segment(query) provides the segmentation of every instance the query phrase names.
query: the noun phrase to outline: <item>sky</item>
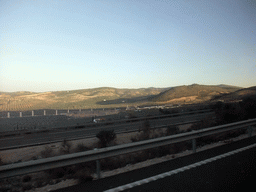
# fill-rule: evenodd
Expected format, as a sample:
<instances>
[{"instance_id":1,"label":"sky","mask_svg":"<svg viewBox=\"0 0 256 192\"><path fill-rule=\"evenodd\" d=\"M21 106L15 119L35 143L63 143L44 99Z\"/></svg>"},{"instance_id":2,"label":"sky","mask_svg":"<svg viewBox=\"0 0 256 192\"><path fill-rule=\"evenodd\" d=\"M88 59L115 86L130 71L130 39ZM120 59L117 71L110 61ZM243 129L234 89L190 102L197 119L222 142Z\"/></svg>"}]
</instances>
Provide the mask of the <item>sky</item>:
<instances>
[{"instance_id":1,"label":"sky","mask_svg":"<svg viewBox=\"0 0 256 192\"><path fill-rule=\"evenodd\" d=\"M210 1L200 0L108 0L71 0L0 0L0 90L5 92L24 91L40 92L83 89L102 87L129 88L168 87L183 85L189 85L194 83L208 85L228 84L243 87L256 86L256 0L214 0Z\"/></svg>"}]
</instances>

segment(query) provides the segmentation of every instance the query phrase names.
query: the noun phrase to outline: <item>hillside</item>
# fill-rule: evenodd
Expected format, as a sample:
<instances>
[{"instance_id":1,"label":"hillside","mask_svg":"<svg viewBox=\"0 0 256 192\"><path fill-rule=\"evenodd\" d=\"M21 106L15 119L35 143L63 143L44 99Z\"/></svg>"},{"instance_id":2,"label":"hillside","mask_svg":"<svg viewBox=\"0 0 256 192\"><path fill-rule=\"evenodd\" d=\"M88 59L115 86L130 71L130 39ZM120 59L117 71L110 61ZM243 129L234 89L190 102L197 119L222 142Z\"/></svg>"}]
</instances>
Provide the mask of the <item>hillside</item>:
<instances>
[{"instance_id":1,"label":"hillside","mask_svg":"<svg viewBox=\"0 0 256 192\"><path fill-rule=\"evenodd\" d=\"M256 95L256 86L254 86L252 87L246 88L237 90L237 91L225 94L223 94L213 97L211 101L232 101L241 100L246 97L253 96L255 97Z\"/></svg>"},{"instance_id":2,"label":"hillside","mask_svg":"<svg viewBox=\"0 0 256 192\"><path fill-rule=\"evenodd\" d=\"M205 85L191 84L193 85L185 86L179 86L171 88L170 89L163 92L158 95L154 96L151 100L156 102L160 102L181 103L192 103L205 101L209 100L214 96L227 93L233 92L238 90L242 88L232 86L224 85L218 85L214 86L210 85Z\"/></svg>"},{"instance_id":3,"label":"hillside","mask_svg":"<svg viewBox=\"0 0 256 192\"><path fill-rule=\"evenodd\" d=\"M22 111L36 109L62 109L97 108L120 107L125 107L128 105L132 106L137 105L150 105L170 103L177 103L181 104L198 103L211 100L218 99L232 93L239 95L241 95L253 90L246 89L242 92L238 92L242 88L226 85L218 85L214 86L193 84L188 86L179 86L171 88L154 88L128 89L122 89L106 87L99 88L63 91L49 92L38 93L34 92L14 92L10 93L4 92L0 92L0 111ZM236 97L231 95L228 97Z\"/></svg>"},{"instance_id":4,"label":"hillside","mask_svg":"<svg viewBox=\"0 0 256 192\"><path fill-rule=\"evenodd\" d=\"M106 107L104 100L105 101L111 100L114 101L120 99L133 99L155 95L159 94L162 91L166 89L162 88L152 88L130 89L121 89L105 87L100 88L88 89L78 90L62 91L38 93L34 92L11 92L13 93L1 92L0 95L0 110L3 111L29 110L36 109L66 109L91 108L95 108ZM107 107L126 106L126 103L116 105L113 102L112 105ZM104 102L101 105L100 102Z\"/></svg>"}]
</instances>

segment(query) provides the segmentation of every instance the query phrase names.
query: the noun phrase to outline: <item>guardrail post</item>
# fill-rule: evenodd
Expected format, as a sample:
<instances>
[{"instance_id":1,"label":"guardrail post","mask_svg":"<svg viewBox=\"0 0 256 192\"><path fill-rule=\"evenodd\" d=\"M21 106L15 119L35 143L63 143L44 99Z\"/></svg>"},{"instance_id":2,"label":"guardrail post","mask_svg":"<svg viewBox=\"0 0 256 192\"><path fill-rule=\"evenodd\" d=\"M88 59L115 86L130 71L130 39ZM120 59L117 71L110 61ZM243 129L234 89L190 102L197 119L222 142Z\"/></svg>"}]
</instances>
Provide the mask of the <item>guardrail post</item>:
<instances>
[{"instance_id":1,"label":"guardrail post","mask_svg":"<svg viewBox=\"0 0 256 192\"><path fill-rule=\"evenodd\" d=\"M46 116L46 110L44 110L44 116Z\"/></svg>"},{"instance_id":2,"label":"guardrail post","mask_svg":"<svg viewBox=\"0 0 256 192\"><path fill-rule=\"evenodd\" d=\"M58 115L58 110L56 110L56 115Z\"/></svg>"},{"instance_id":3,"label":"guardrail post","mask_svg":"<svg viewBox=\"0 0 256 192\"><path fill-rule=\"evenodd\" d=\"M98 160L96 160L96 166L97 178L100 179L101 178L100 169L100 161Z\"/></svg>"},{"instance_id":4,"label":"guardrail post","mask_svg":"<svg viewBox=\"0 0 256 192\"><path fill-rule=\"evenodd\" d=\"M252 135L252 126L248 126L247 130L248 132L248 137L251 137Z\"/></svg>"},{"instance_id":5,"label":"guardrail post","mask_svg":"<svg viewBox=\"0 0 256 192\"><path fill-rule=\"evenodd\" d=\"M196 153L196 139L192 139L192 145L193 153Z\"/></svg>"},{"instance_id":6,"label":"guardrail post","mask_svg":"<svg viewBox=\"0 0 256 192\"><path fill-rule=\"evenodd\" d=\"M22 112L20 112L20 117L22 117Z\"/></svg>"},{"instance_id":7,"label":"guardrail post","mask_svg":"<svg viewBox=\"0 0 256 192\"><path fill-rule=\"evenodd\" d=\"M97 178L100 179L101 177L100 170L101 172L100 167L100 161L98 160L96 160L96 170ZM98 150L96 147L94 150Z\"/></svg>"},{"instance_id":8,"label":"guardrail post","mask_svg":"<svg viewBox=\"0 0 256 192\"><path fill-rule=\"evenodd\" d=\"M7 115L8 118L10 118L10 112L8 112Z\"/></svg>"},{"instance_id":9,"label":"guardrail post","mask_svg":"<svg viewBox=\"0 0 256 192\"><path fill-rule=\"evenodd\" d=\"M34 111L32 109L32 116L34 116Z\"/></svg>"}]
</instances>

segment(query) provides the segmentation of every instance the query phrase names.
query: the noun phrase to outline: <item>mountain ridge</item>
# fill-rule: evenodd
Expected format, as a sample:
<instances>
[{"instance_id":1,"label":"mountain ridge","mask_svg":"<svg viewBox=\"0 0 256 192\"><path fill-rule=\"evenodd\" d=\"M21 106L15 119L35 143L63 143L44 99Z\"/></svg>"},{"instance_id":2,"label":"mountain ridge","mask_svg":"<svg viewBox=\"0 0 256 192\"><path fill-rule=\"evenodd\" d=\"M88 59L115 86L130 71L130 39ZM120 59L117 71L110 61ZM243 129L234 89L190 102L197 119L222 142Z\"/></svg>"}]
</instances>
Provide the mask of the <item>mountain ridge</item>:
<instances>
[{"instance_id":1,"label":"mountain ridge","mask_svg":"<svg viewBox=\"0 0 256 192\"><path fill-rule=\"evenodd\" d=\"M95 108L118 107L130 105L157 104L174 102L178 103L199 102L205 101L211 99L215 95L219 95L222 93L230 93L239 90L238 87L226 85L205 85L194 84L190 85L186 85L173 87L159 88L152 87L146 88L138 88L132 89L108 87L100 87L96 88L72 90L43 92L30 92L26 91L22 92L0 92L0 106L2 111L13 110L27 110L48 108L51 109L63 109L86 108Z\"/></svg>"},{"instance_id":2,"label":"mountain ridge","mask_svg":"<svg viewBox=\"0 0 256 192\"><path fill-rule=\"evenodd\" d=\"M152 98L152 101L159 102L167 102L175 99L187 97L199 97L201 98L205 97L205 99L208 99L214 95L218 95L220 94L227 93L239 90L242 88L232 86L224 85L205 85L194 84L190 85L187 85L177 86L169 89ZM192 98L190 98L191 101Z\"/></svg>"}]
</instances>

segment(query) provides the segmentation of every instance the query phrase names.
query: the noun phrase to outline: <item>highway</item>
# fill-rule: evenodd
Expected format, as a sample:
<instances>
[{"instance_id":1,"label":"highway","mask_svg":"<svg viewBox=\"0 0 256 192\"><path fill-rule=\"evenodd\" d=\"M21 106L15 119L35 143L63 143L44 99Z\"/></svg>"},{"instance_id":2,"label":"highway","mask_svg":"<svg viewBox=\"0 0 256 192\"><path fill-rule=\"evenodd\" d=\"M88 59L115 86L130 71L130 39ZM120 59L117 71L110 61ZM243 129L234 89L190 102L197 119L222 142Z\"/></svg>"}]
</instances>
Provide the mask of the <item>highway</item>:
<instances>
[{"instance_id":1,"label":"highway","mask_svg":"<svg viewBox=\"0 0 256 192\"><path fill-rule=\"evenodd\" d=\"M11 137L0 139L0 150L10 149L17 148L25 146L32 146L37 145L57 142L65 140L71 140L95 137L98 132L102 130L109 130L114 129L117 134L120 133L136 131L141 130L142 126L143 128L144 121L137 122L131 122L120 124L116 124L98 127L90 127L72 130L52 132L45 132L39 133L27 134ZM189 114L181 116L157 119L153 119L149 120L150 126L153 128L158 126L162 126L172 124L187 122L198 120L200 120L208 116L214 117L214 112L206 112L201 114Z\"/></svg>"},{"instance_id":2,"label":"highway","mask_svg":"<svg viewBox=\"0 0 256 192\"><path fill-rule=\"evenodd\" d=\"M206 191L212 192L217 191L224 192L228 191L231 192L241 188L242 190L245 188L255 187L252 178L255 178L256 174L256 166L255 162L256 158L256 146L238 153L229 155L214 161L205 163L205 164L177 173L167 177L125 190L123 191L167 191L176 192L193 191L197 192ZM192 164L196 164L197 162L206 161L211 158L225 154L230 152L256 143L256 136L242 140L197 153L182 157L158 164L128 172L105 178L91 181L81 184L63 189L56 190L56 192L83 191L95 191L93 192L109 190L144 179L148 180L148 178L153 177L159 174L178 169L181 169Z\"/></svg>"}]
</instances>

